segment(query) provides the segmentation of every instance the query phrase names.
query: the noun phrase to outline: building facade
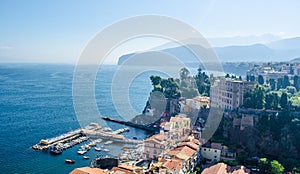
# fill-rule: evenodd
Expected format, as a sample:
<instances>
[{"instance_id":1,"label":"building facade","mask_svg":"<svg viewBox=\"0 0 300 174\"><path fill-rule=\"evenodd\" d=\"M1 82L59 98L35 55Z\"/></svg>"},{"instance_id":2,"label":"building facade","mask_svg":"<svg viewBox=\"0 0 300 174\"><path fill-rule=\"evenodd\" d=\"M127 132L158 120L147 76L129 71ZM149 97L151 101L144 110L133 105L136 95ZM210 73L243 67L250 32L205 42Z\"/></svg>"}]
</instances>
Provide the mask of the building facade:
<instances>
[{"instance_id":1,"label":"building facade","mask_svg":"<svg viewBox=\"0 0 300 174\"><path fill-rule=\"evenodd\" d=\"M240 106L243 105L244 95L249 91L253 90L254 86L254 82L242 81L238 81L230 79L225 79L227 80L217 80L213 86L212 85L210 93L211 107L213 107L222 108L232 110L236 109Z\"/></svg>"}]
</instances>

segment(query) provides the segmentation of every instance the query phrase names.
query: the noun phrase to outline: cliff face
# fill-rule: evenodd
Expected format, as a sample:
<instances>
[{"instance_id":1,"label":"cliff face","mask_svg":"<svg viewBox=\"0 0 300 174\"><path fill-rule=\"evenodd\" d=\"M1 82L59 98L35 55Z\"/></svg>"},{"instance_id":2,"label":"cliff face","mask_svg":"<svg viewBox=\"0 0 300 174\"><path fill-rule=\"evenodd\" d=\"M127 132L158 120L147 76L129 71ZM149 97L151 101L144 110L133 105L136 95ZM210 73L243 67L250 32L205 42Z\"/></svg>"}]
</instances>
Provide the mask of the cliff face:
<instances>
[{"instance_id":1,"label":"cliff face","mask_svg":"<svg viewBox=\"0 0 300 174\"><path fill-rule=\"evenodd\" d=\"M219 131L219 138L220 134L229 142L234 145L242 146L248 152L250 156L265 156L273 158L287 158L300 159L299 134L299 123L297 127L293 127L294 122L290 122L285 124L277 123L279 124L273 123L271 119L266 119L263 117L268 117L268 115L240 115L231 113L224 116L217 133L217 135Z\"/></svg>"}]
</instances>

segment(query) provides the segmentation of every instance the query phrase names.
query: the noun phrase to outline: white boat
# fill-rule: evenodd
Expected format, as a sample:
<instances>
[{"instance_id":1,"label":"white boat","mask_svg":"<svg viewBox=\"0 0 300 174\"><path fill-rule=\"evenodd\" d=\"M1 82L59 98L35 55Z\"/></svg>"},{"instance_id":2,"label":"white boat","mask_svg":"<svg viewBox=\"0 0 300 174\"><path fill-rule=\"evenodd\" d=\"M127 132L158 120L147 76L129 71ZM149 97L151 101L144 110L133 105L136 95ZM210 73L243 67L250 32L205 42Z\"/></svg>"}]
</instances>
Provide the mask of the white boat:
<instances>
[{"instance_id":1,"label":"white boat","mask_svg":"<svg viewBox=\"0 0 300 174\"><path fill-rule=\"evenodd\" d=\"M111 150L105 149L103 149L103 151L108 152Z\"/></svg>"},{"instance_id":2,"label":"white boat","mask_svg":"<svg viewBox=\"0 0 300 174\"><path fill-rule=\"evenodd\" d=\"M88 151L84 150L80 150L76 152L81 155L82 155L86 153Z\"/></svg>"},{"instance_id":3,"label":"white boat","mask_svg":"<svg viewBox=\"0 0 300 174\"><path fill-rule=\"evenodd\" d=\"M112 141L108 141L104 143L105 145L112 144L114 142Z\"/></svg>"},{"instance_id":4,"label":"white boat","mask_svg":"<svg viewBox=\"0 0 300 174\"><path fill-rule=\"evenodd\" d=\"M91 158L87 156L83 156L84 159L88 159Z\"/></svg>"},{"instance_id":5,"label":"white boat","mask_svg":"<svg viewBox=\"0 0 300 174\"><path fill-rule=\"evenodd\" d=\"M102 149L99 147L95 147L93 148L97 151L101 151Z\"/></svg>"}]
</instances>

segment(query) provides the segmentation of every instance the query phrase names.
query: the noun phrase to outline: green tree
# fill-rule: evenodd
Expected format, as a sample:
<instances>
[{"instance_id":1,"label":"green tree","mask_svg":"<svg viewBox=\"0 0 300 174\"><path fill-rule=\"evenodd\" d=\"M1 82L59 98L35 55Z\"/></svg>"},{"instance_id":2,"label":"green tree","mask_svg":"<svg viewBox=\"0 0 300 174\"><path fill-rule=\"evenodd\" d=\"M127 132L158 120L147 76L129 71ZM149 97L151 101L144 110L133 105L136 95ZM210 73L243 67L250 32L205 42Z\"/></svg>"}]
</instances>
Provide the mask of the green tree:
<instances>
[{"instance_id":1,"label":"green tree","mask_svg":"<svg viewBox=\"0 0 300 174\"><path fill-rule=\"evenodd\" d=\"M280 100L280 104L281 108L286 108L288 103L288 98L287 93L283 92L281 95Z\"/></svg>"},{"instance_id":2,"label":"green tree","mask_svg":"<svg viewBox=\"0 0 300 174\"><path fill-rule=\"evenodd\" d=\"M258 83L261 85L265 84L264 83L264 79L262 75L259 75L258 78Z\"/></svg>"},{"instance_id":3,"label":"green tree","mask_svg":"<svg viewBox=\"0 0 300 174\"><path fill-rule=\"evenodd\" d=\"M230 78L230 75L227 73L225 76L225 78Z\"/></svg>"},{"instance_id":4,"label":"green tree","mask_svg":"<svg viewBox=\"0 0 300 174\"><path fill-rule=\"evenodd\" d=\"M188 76L189 78L190 72L186 67L185 69L185 67L181 69L180 72L180 80L183 81L187 80Z\"/></svg>"},{"instance_id":5,"label":"green tree","mask_svg":"<svg viewBox=\"0 0 300 174\"><path fill-rule=\"evenodd\" d=\"M259 165L260 173L271 174L282 174L284 170L284 167L276 160L271 161L271 162L266 158L261 158L259 162Z\"/></svg>"},{"instance_id":6,"label":"green tree","mask_svg":"<svg viewBox=\"0 0 300 174\"><path fill-rule=\"evenodd\" d=\"M271 88L271 90L275 90L276 84L275 79L270 79L269 81Z\"/></svg>"},{"instance_id":7,"label":"green tree","mask_svg":"<svg viewBox=\"0 0 300 174\"><path fill-rule=\"evenodd\" d=\"M255 81L255 76L251 75L250 77L250 81L253 82Z\"/></svg>"},{"instance_id":8,"label":"green tree","mask_svg":"<svg viewBox=\"0 0 300 174\"><path fill-rule=\"evenodd\" d=\"M300 89L300 85L299 76L295 75L293 78L294 84L294 86L298 92Z\"/></svg>"},{"instance_id":9,"label":"green tree","mask_svg":"<svg viewBox=\"0 0 300 174\"><path fill-rule=\"evenodd\" d=\"M279 98L277 93L268 93L270 94L266 94L265 99L265 108L268 109L277 109L278 107Z\"/></svg>"},{"instance_id":10,"label":"green tree","mask_svg":"<svg viewBox=\"0 0 300 174\"><path fill-rule=\"evenodd\" d=\"M256 85L256 86L253 93L253 99L255 102L255 108L258 109L263 109L265 102L265 90L262 86L258 85Z\"/></svg>"},{"instance_id":11,"label":"green tree","mask_svg":"<svg viewBox=\"0 0 300 174\"><path fill-rule=\"evenodd\" d=\"M284 168L277 160L273 160L273 162L272 160L270 164L271 168L271 173L274 174L282 174L284 170Z\"/></svg>"},{"instance_id":12,"label":"green tree","mask_svg":"<svg viewBox=\"0 0 300 174\"><path fill-rule=\"evenodd\" d=\"M253 91L251 92L247 92L244 97L244 105L246 108L263 109L265 102L265 91L264 87L260 85L256 85Z\"/></svg>"},{"instance_id":13,"label":"green tree","mask_svg":"<svg viewBox=\"0 0 300 174\"><path fill-rule=\"evenodd\" d=\"M277 81L277 90L282 89L280 88L284 88L283 85L283 78L278 78Z\"/></svg>"},{"instance_id":14,"label":"green tree","mask_svg":"<svg viewBox=\"0 0 300 174\"><path fill-rule=\"evenodd\" d=\"M154 87L160 84L161 80L161 77L159 76L152 76L154 75L150 76L150 81L151 79L152 84Z\"/></svg>"},{"instance_id":15,"label":"green tree","mask_svg":"<svg viewBox=\"0 0 300 174\"><path fill-rule=\"evenodd\" d=\"M283 86L281 87L286 88L286 87L291 85L290 84L289 78L286 74L283 79Z\"/></svg>"},{"instance_id":16,"label":"green tree","mask_svg":"<svg viewBox=\"0 0 300 174\"><path fill-rule=\"evenodd\" d=\"M261 173L270 173L271 169L270 170L269 160L268 162L267 158L261 158L259 161L259 166L258 164Z\"/></svg>"},{"instance_id":17,"label":"green tree","mask_svg":"<svg viewBox=\"0 0 300 174\"><path fill-rule=\"evenodd\" d=\"M195 79L199 94L204 95L205 95L209 96L210 92L210 83L209 78L205 73L204 71L203 73L201 68L198 68L198 72L196 76L193 78Z\"/></svg>"}]
</instances>

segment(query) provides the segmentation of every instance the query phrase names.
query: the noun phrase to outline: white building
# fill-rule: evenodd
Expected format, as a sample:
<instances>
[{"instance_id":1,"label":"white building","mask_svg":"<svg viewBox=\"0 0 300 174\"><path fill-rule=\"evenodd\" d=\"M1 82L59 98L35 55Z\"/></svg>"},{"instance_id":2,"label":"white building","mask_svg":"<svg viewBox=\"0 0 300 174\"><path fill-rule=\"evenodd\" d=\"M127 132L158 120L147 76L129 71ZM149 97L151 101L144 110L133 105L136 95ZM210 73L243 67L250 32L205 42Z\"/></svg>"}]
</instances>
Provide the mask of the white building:
<instances>
[{"instance_id":1,"label":"white building","mask_svg":"<svg viewBox=\"0 0 300 174\"><path fill-rule=\"evenodd\" d=\"M217 80L213 86L211 87L210 96L211 103L211 107L223 108L232 110L237 108L243 104L244 96L247 92L253 90L254 86L253 82L242 81L238 81L230 79L225 79L227 80Z\"/></svg>"}]
</instances>

